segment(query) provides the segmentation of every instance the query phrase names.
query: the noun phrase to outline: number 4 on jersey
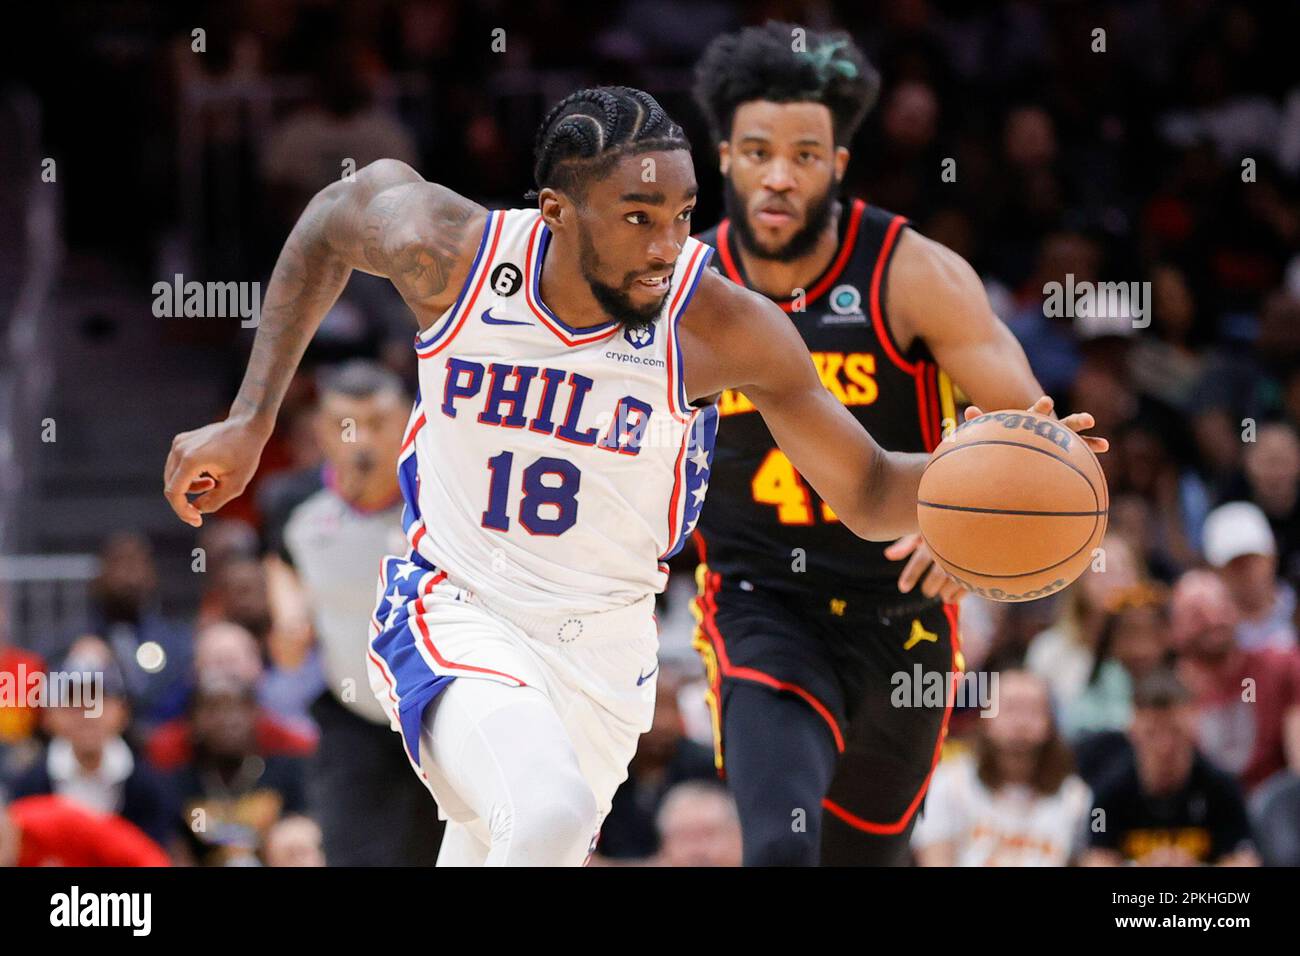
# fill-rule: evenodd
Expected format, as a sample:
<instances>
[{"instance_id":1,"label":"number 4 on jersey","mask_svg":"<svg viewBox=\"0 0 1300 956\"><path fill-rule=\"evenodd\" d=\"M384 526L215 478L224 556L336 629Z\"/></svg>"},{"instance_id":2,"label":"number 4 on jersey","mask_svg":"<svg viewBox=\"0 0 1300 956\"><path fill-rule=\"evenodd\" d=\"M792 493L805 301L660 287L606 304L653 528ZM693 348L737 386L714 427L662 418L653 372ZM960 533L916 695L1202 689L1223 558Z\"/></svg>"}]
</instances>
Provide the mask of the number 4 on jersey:
<instances>
[{"instance_id":1,"label":"number 4 on jersey","mask_svg":"<svg viewBox=\"0 0 1300 956\"><path fill-rule=\"evenodd\" d=\"M814 523L812 493L786 455L779 449L772 449L753 476L750 487L755 502L776 506L778 521L782 524L809 525ZM829 505L821 502L822 521L829 522L838 520Z\"/></svg>"}]
</instances>

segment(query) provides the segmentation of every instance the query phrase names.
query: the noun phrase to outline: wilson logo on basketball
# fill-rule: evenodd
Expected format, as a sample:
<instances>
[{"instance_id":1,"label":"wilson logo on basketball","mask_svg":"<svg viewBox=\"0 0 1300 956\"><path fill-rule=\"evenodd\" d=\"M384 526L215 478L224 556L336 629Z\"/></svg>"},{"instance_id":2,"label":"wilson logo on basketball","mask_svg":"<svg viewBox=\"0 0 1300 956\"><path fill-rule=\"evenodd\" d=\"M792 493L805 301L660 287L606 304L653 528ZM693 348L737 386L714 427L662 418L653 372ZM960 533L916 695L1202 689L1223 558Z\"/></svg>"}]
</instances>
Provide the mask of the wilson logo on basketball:
<instances>
[{"instance_id":1,"label":"wilson logo on basketball","mask_svg":"<svg viewBox=\"0 0 1300 956\"><path fill-rule=\"evenodd\" d=\"M1000 412L979 416L958 426L953 434L989 421L994 421L1007 429L1023 429L1032 432L1056 445L1066 452L1071 450L1073 439L1070 431L1047 420L1028 415Z\"/></svg>"},{"instance_id":2,"label":"wilson logo on basketball","mask_svg":"<svg viewBox=\"0 0 1300 956\"><path fill-rule=\"evenodd\" d=\"M1033 600L1050 595L1066 587L1069 582L1062 579L1058 579L1040 588L1020 593L1014 593L998 587L986 588L976 585L961 578L954 576L954 580L969 590L991 600L1005 603Z\"/></svg>"}]
</instances>

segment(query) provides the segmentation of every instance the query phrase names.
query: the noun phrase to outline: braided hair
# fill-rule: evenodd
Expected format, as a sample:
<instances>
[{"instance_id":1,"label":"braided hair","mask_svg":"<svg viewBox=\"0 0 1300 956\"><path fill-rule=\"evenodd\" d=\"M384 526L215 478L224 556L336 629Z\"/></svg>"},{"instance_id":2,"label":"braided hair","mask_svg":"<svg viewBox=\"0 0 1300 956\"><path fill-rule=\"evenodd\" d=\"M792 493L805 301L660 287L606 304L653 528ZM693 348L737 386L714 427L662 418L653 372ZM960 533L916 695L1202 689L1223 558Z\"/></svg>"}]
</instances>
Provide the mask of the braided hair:
<instances>
[{"instance_id":1,"label":"braided hair","mask_svg":"<svg viewBox=\"0 0 1300 956\"><path fill-rule=\"evenodd\" d=\"M564 98L550 110L539 128L534 149L534 178L537 190L549 187L582 199L590 183L606 173L624 156L659 150L691 149L684 133L651 95L641 90L619 86L603 86L580 90ZM536 201L538 193L535 189L524 197L529 202Z\"/></svg>"},{"instance_id":2,"label":"braided hair","mask_svg":"<svg viewBox=\"0 0 1300 956\"><path fill-rule=\"evenodd\" d=\"M880 77L846 33L811 31L788 23L769 21L761 27L751 27L713 39L695 69L694 96L710 125L715 141L729 140L735 112L742 103L758 100L777 102L815 102L826 106L831 112L836 146L848 144L879 96ZM803 48L795 49L794 30L805 29Z\"/></svg>"}]
</instances>

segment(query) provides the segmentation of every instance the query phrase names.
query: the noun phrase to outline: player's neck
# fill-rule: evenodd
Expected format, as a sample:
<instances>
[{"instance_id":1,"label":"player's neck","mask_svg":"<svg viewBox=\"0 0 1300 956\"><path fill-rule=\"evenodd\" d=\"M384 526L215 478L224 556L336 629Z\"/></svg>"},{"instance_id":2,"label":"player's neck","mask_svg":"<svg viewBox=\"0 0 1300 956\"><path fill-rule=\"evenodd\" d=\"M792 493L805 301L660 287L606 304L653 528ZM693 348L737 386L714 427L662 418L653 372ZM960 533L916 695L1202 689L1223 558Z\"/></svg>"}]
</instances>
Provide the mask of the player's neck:
<instances>
[{"instance_id":1,"label":"player's neck","mask_svg":"<svg viewBox=\"0 0 1300 956\"><path fill-rule=\"evenodd\" d=\"M606 313L594 296L587 281L582 275L576 257L560 255L553 237L542 263L538 294L542 302L564 323L574 329L579 329L598 326L610 321L612 317Z\"/></svg>"},{"instance_id":2,"label":"player's neck","mask_svg":"<svg viewBox=\"0 0 1300 956\"><path fill-rule=\"evenodd\" d=\"M807 290L815 280L828 269L839 249L839 227L843 206L841 202L835 202L831 215L816 244L807 254L786 262L758 257L746 246L739 232L733 232L746 279L754 290L772 298L783 299L793 297L795 289Z\"/></svg>"}]
</instances>

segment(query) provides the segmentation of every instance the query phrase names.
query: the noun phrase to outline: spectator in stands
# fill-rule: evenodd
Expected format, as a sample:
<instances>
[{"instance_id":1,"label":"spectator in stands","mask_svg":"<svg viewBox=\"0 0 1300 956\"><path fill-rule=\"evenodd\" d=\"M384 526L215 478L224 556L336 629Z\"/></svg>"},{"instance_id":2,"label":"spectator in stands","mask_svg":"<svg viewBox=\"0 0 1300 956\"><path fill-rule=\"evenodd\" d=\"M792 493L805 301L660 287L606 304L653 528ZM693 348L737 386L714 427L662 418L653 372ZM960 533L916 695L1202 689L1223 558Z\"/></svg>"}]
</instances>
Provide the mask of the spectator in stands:
<instances>
[{"instance_id":1,"label":"spectator in stands","mask_svg":"<svg viewBox=\"0 0 1300 956\"><path fill-rule=\"evenodd\" d=\"M80 639L60 667L61 682L70 695L67 700L53 701L42 717L50 740L38 760L13 783L13 794L17 797L57 793L91 810L122 816L160 844L166 844L174 827L175 810L166 783L145 763L137 758L123 736L131 715L121 675L108 647L97 636Z\"/></svg>"},{"instance_id":2,"label":"spectator in stands","mask_svg":"<svg viewBox=\"0 0 1300 956\"><path fill-rule=\"evenodd\" d=\"M1072 275L1075 282L1097 280L1101 252L1094 241L1076 232L1061 231L1046 236L1038 247L1036 271L1029 281L1024 306L1007 319L1007 324L1022 346L1046 393L1053 395L1067 395L1075 381L1080 365L1079 347L1067 318L1045 315L1044 302L1049 282L1065 283L1067 275Z\"/></svg>"},{"instance_id":3,"label":"spectator in stands","mask_svg":"<svg viewBox=\"0 0 1300 956\"><path fill-rule=\"evenodd\" d=\"M44 661L38 654L9 644L0 630L0 686L6 686L13 698L0 705L0 786L30 766L37 758L39 746L35 736L39 721L39 713L36 708L27 706L29 691L40 680L45 668Z\"/></svg>"},{"instance_id":4,"label":"spectator in stands","mask_svg":"<svg viewBox=\"0 0 1300 956\"><path fill-rule=\"evenodd\" d=\"M1110 432L1111 530L1132 543L1136 566L1164 582L1201 563L1204 518L1222 502L1254 502L1273 529L1276 571L1250 557L1223 605L1248 644L1285 631L1287 593L1273 579L1298 587L1295 429L1300 426L1300 111L1291 43L1295 4L1113 3L1107 55L1078 42L1080 4L794 4L870 37L888 82L856 141L844 188L902 214L970 259L1060 407L1100 396L1100 432ZM123 290L147 273L263 279L302 203L323 184L380 155L395 156L490 207L518 206L539 114L574 77L626 77L630 63L658 84L741 5L677 0L693 16L652 19L660 4L565 6L565 30L550 29L556 4L510 14L508 52L484 56L484 5L415 0L363 19L330 3L230 5L206 25L207 52L196 57L188 33L174 38L170 73L148 40L172 29L163 4L141 6L127 56L118 4L78 4L87 38L74 52L101 83L32 83L42 113L79 120L45 124L40 155L83 157L61 216L77 253L78 348L48 348L58 383L101 385ZM1059 599L980 607L986 637L966 647L971 666L1029 665L1050 682L1065 727L1114 725L1120 657L1151 652L1149 613L1129 613L1105 651L1108 579L1139 579L1108 544L1107 573L1091 573ZM88 629L104 635L117 656L141 731L171 722L153 740L174 764L189 761L190 628L163 619L147 541L127 534L108 540ZM284 528L286 517L253 506L259 481L295 467L312 485L292 506L321 489L312 377L296 375L252 485L216 517L209 515L196 541L171 526L168 599L222 578L232 558L260 559L253 529ZM1249 774L1289 765L1282 683L1271 657L1190 652L1180 667L1204 713L1203 751ZM252 596L253 654L234 631L221 640L277 707L302 713L273 686L284 663L325 645L320 605L285 597L285 576L269 570L266 605L258 566L246 563L220 584L229 608ZM18 508L18 541L46 551L81 547L86 525L72 504L92 488L114 499L148 463L134 454L159 438L142 418L139 448L122 449L121 471L90 475L65 403L56 454L28 484L47 507ZM307 364L382 351L414 383L409 310L386 281L357 272L309 348ZM1076 283L1104 278L1152 280L1152 327L1129 337L1127 364L1109 363L1068 318L1043 314L1044 285L1071 275ZM185 400L224 409L246 337L232 321L157 325L141 362L185 372ZM1134 760L1126 735L1113 730L1071 738L1080 774L1095 789ZM34 711L0 707L0 779L37 754ZM170 371L123 390L119 416L167 402L180 381ZM258 753L305 752L311 745L263 709L255 720ZM80 631L7 635L48 661L60 659ZM11 70L41 74L48 44L17 42ZM705 183L694 220L707 228L721 200ZM40 664L0 646L0 676ZM86 109L86 95L125 101L137 95L141 109ZM206 548L208 577L185 572L192 544ZM983 726L973 709L953 714L950 731ZM322 694L340 709L371 701L363 681L353 701ZM1251 790L1251 800L1285 779L1277 770ZM29 256L9 256L7 278L19 276ZM1248 676L1255 703L1242 707L1239 681ZM1255 442L1243 440L1244 417L1259 423ZM148 184L153 201L142 215L136 199ZM307 580L306 560L285 571ZM1264 610L1237 614L1234 599ZM331 853L331 821L318 814ZM963 603L963 632L977 606ZM174 105L179 122L157 123Z\"/></svg>"},{"instance_id":5,"label":"spectator in stands","mask_svg":"<svg viewBox=\"0 0 1300 956\"><path fill-rule=\"evenodd\" d=\"M159 609L157 571L150 542L143 534L123 532L109 536L101 551L101 570L91 586L92 610L87 632L101 635L112 650L122 672L137 724L146 728L175 717L184 710L192 657L190 628L163 616ZM69 635L43 652L46 659L59 659L66 654L77 635Z\"/></svg>"},{"instance_id":6,"label":"spectator in stands","mask_svg":"<svg viewBox=\"0 0 1300 956\"><path fill-rule=\"evenodd\" d=\"M1248 498L1263 511L1272 530L1277 547L1278 567L1284 579L1293 587L1300 583L1300 438L1294 425L1280 420L1260 424L1254 442L1247 443L1244 455L1244 482L1232 490L1239 492L1235 497Z\"/></svg>"},{"instance_id":7,"label":"spectator in stands","mask_svg":"<svg viewBox=\"0 0 1300 956\"><path fill-rule=\"evenodd\" d=\"M0 790L0 867L14 866L115 867L169 867L170 861L163 849L135 826L119 817L91 811L64 797L56 795L39 795L8 801L4 792Z\"/></svg>"},{"instance_id":8,"label":"spectator in stands","mask_svg":"<svg viewBox=\"0 0 1300 956\"><path fill-rule=\"evenodd\" d=\"M268 195L277 201L283 222L291 225L308 200L324 186L343 177L349 170L344 161L351 161L353 172L378 159L397 159L413 165L419 162L411 134L395 116L374 101L374 85L384 67L364 41L343 38L330 42L317 57L311 100L276 124L264 141L260 166Z\"/></svg>"},{"instance_id":9,"label":"spectator in stands","mask_svg":"<svg viewBox=\"0 0 1300 956\"><path fill-rule=\"evenodd\" d=\"M1083 691L1096 665L1096 650L1107 615L1107 603L1111 595L1139 584L1144 578L1132 549L1126 540L1112 533L1103 540L1101 551L1104 562L1086 570L1078 581L1065 593L1058 618L1052 626L1034 637L1025 655L1025 667L1046 679L1051 690L1053 703L1058 710L1068 707Z\"/></svg>"},{"instance_id":10,"label":"spectator in stands","mask_svg":"<svg viewBox=\"0 0 1300 956\"><path fill-rule=\"evenodd\" d=\"M213 585L204 596L204 606L199 618L201 625L216 621L229 621L244 627L256 638L263 661L263 672L259 681L259 699L263 705L304 733L314 736L317 731L308 713L308 706L323 689L325 680L319 655L311 643L309 630L305 632L296 620L276 615L272 597L273 585L279 588L281 581L272 578L273 570L265 566L258 557L236 559L224 564L214 577Z\"/></svg>"},{"instance_id":11,"label":"spectator in stands","mask_svg":"<svg viewBox=\"0 0 1300 956\"><path fill-rule=\"evenodd\" d=\"M201 573L218 577L221 570L232 561L256 558L259 553L259 541L256 529L244 520L228 517L223 513L206 518L196 535L196 542L202 553Z\"/></svg>"},{"instance_id":12,"label":"spectator in stands","mask_svg":"<svg viewBox=\"0 0 1300 956\"><path fill-rule=\"evenodd\" d=\"M1246 649L1234 636L1238 612L1222 579L1209 571L1191 571L1178 582L1172 598L1170 638L1179 656L1178 675L1191 693L1198 720L1199 748L1220 768L1234 775L1247 792L1281 770L1300 771L1300 650Z\"/></svg>"},{"instance_id":13,"label":"spectator in stands","mask_svg":"<svg viewBox=\"0 0 1300 956\"><path fill-rule=\"evenodd\" d=\"M248 865L256 862L255 853L271 826L284 815L300 813L305 809L304 781L305 759L297 757L259 754L256 733L257 702L254 688L226 675L205 678L197 689L192 702L193 758L175 774L175 785L182 809L181 825L185 839L176 846L179 857L205 865Z\"/></svg>"},{"instance_id":14,"label":"spectator in stands","mask_svg":"<svg viewBox=\"0 0 1300 956\"><path fill-rule=\"evenodd\" d=\"M263 664L256 641L246 629L230 622L218 622L202 628L196 637L194 657L196 683L217 678L230 678L243 685L256 687L261 679ZM254 729L257 753L263 757L280 756L305 757L315 749L315 741L261 705L255 717ZM157 729L148 739L148 758L158 770L171 771L188 762L193 755L193 725L189 717L182 717Z\"/></svg>"},{"instance_id":15,"label":"spectator in stands","mask_svg":"<svg viewBox=\"0 0 1300 956\"><path fill-rule=\"evenodd\" d=\"M1275 539L1266 517L1256 504L1248 502L1230 502L1215 509L1206 519L1203 535L1203 547L1207 561L1217 570L1227 587L1238 614L1236 637L1238 644L1245 650L1270 649L1293 651L1297 648L1295 621L1296 594L1289 584L1277 578L1278 561Z\"/></svg>"},{"instance_id":16,"label":"spectator in stands","mask_svg":"<svg viewBox=\"0 0 1300 956\"><path fill-rule=\"evenodd\" d=\"M742 839L738 813L731 795L717 783L687 781L677 785L664 796L656 818L660 849L653 862L659 865L678 867L739 867L742 862Z\"/></svg>"},{"instance_id":17,"label":"spectator in stands","mask_svg":"<svg viewBox=\"0 0 1300 956\"><path fill-rule=\"evenodd\" d=\"M311 100L278 121L267 137L259 144L264 216L270 235L285 236L313 195L329 183L340 180L379 159L396 159L417 167L421 166L414 137L394 111L376 101L375 88L384 78L385 68L375 49L350 33L325 45L316 59ZM358 355L373 355L395 326L405 333L410 313L384 282L359 273L328 312L313 337L312 351L328 360Z\"/></svg>"},{"instance_id":18,"label":"spectator in stands","mask_svg":"<svg viewBox=\"0 0 1300 956\"><path fill-rule=\"evenodd\" d=\"M1043 679L1026 671L1007 670L998 675L996 716L978 721L973 751L945 759L934 771L921 816L914 831L912 843L918 862L924 866L1063 866L1073 861L1080 850L1090 807L1090 790L1073 772L1070 750L1054 727L1047 685Z\"/></svg>"},{"instance_id":19,"label":"spectator in stands","mask_svg":"<svg viewBox=\"0 0 1300 956\"><path fill-rule=\"evenodd\" d=\"M375 575L382 557L406 552L396 463L409 415L410 399L397 375L374 363L357 360L322 372L316 430L326 460L313 481L281 485L275 513L284 515L280 526L268 520L266 536L277 548L267 559L277 631L301 633L328 675L309 709L321 735L310 779L310 803L324 833L326 857L335 865L431 865L436 859L443 829L428 791L410 769L408 757L393 743L388 716L371 691L364 657L375 596ZM296 503L285 500L288 488L299 489Z\"/></svg>"},{"instance_id":20,"label":"spectator in stands","mask_svg":"<svg viewBox=\"0 0 1300 956\"><path fill-rule=\"evenodd\" d=\"M1237 413L1229 407L1225 399L1222 403L1211 401L1198 396L1198 404L1191 421L1191 432L1196 451L1194 472L1188 482L1194 497L1212 504L1223 500L1227 490L1239 481L1242 464L1243 448L1239 427L1233 421ZM1213 379L1218 372L1214 368L1206 371L1206 379Z\"/></svg>"},{"instance_id":21,"label":"spectator in stands","mask_svg":"<svg viewBox=\"0 0 1300 956\"><path fill-rule=\"evenodd\" d=\"M1192 527L1199 528L1204 519L1197 496L1188 494L1189 488L1172 457L1161 421L1152 419L1130 421L1112 434L1111 452L1104 456L1112 503L1111 527L1140 548L1142 561L1156 578L1171 583L1181 571L1198 563L1200 559L1192 544L1189 532Z\"/></svg>"},{"instance_id":22,"label":"spectator in stands","mask_svg":"<svg viewBox=\"0 0 1300 956\"><path fill-rule=\"evenodd\" d=\"M1135 683L1164 663L1170 651L1166 636L1168 624L1165 589L1151 584L1140 584L1114 593L1109 597L1092 672L1083 691L1063 708L1061 718L1062 734L1072 741L1083 733L1126 730L1132 719L1132 690Z\"/></svg>"},{"instance_id":23,"label":"spectator in stands","mask_svg":"<svg viewBox=\"0 0 1300 956\"><path fill-rule=\"evenodd\" d=\"M1234 780L1207 761L1196 749L1196 717L1189 693L1171 672L1162 668L1143 679L1135 690L1135 710L1130 735L1135 759L1098 786L1094 802L1099 812L1089 829L1091 847L1084 860L1089 865L1119 865L1127 861L1148 866L1255 865L1259 862L1253 847L1243 796Z\"/></svg>"},{"instance_id":24,"label":"spectator in stands","mask_svg":"<svg viewBox=\"0 0 1300 956\"><path fill-rule=\"evenodd\" d=\"M660 847L655 819L666 796L678 784L688 781L716 782L717 776L712 751L687 738L678 704L678 694L686 680L686 668L665 663L661 664L656 692L655 713L652 728L640 738L637 751L630 764L628 778L614 794L611 810L601 828L598 854L605 859L622 860L652 857Z\"/></svg>"},{"instance_id":25,"label":"spectator in stands","mask_svg":"<svg viewBox=\"0 0 1300 956\"><path fill-rule=\"evenodd\" d=\"M300 815L286 816L272 826L264 841L261 854L264 865L272 867L322 867L326 865L321 829L317 823L309 817Z\"/></svg>"},{"instance_id":26,"label":"spectator in stands","mask_svg":"<svg viewBox=\"0 0 1300 956\"><path fill-rule=\"evenodd\" d=\"M1160 262L1150 270L1152 330L1155 334L1138 337L1133 344L1130 356L1130 373L1139 392L1173 411L1183 413L1190 410L1196 386L1203 372L1205 354L1198 348L1196 303L1184 270L1169 262Z\"/></svg>"}]
</instances>

